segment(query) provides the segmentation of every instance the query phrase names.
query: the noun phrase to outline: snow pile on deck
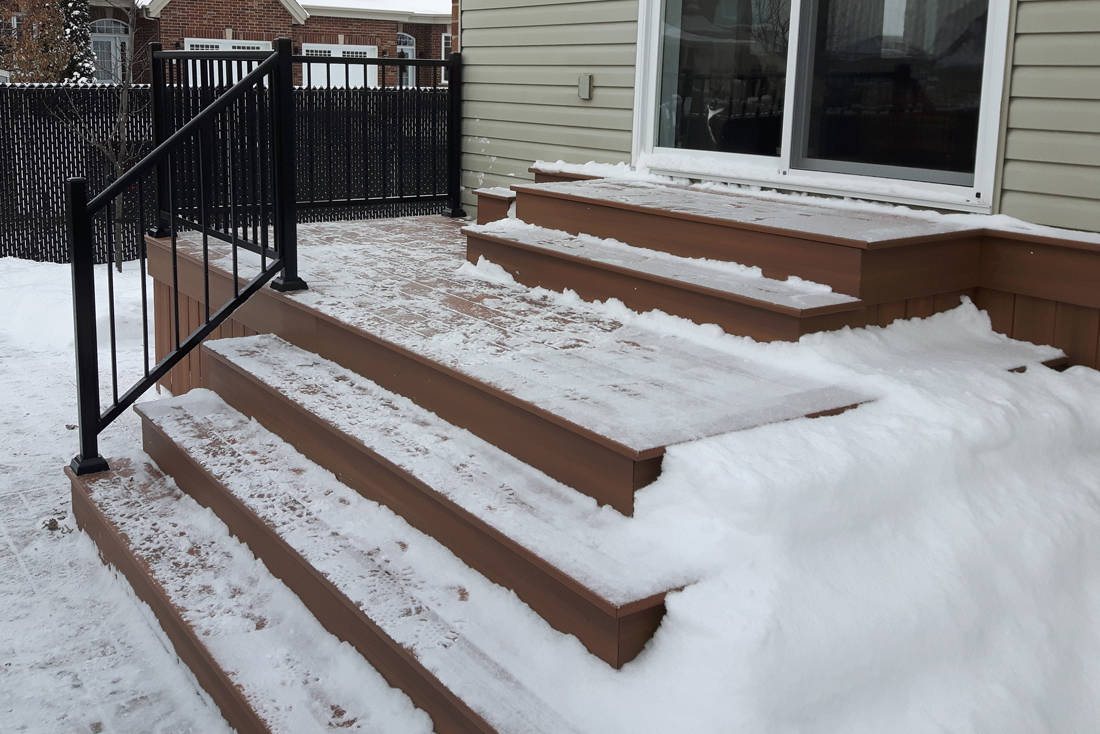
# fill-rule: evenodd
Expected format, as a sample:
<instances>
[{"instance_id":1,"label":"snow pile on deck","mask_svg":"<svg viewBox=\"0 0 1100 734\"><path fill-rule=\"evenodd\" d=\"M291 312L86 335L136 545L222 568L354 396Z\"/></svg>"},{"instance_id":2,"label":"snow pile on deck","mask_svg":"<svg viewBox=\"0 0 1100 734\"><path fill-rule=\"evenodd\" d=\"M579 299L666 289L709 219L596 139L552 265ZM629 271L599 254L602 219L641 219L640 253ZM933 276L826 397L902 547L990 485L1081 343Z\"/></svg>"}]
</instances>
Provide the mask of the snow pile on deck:
<instances>
[{"instance_id":1,"label":"snow pile on deck","mask_svg":"<svg viewBox=\"0 0 1100 734\"><path fill-rule=\"evenodd\" d=\"M833 732L1084 732L1100 723L1100 419L1100 372L1078 367L1061 374L1039 367L1020 374L980 365L937 349L936 342L981 327L984 320L971 305L950 314L896 327L806 338L797 346L744 350L880 392L882 399L839 417L769 426L669 449L662 478L639 495L636 517L684 538L685 552L712 564L706 580L669 599L669 614L645 666L693 671L671 681L667 699L701 714L698 730Z\"/></svg>"},{"instance_id":2,"label":"snow pile on deck","mask_svg":"<svg viewBox=\"0 0 1100 734\"><path fill-rule=\"evenodd\" d=\"M804 732L1072 732L1092 730L1100 716L1100 415L1100 373L1081 367L1058 373L1035 364L1056 354L992 333L987 317L968 302L949 313L879 328L810 335L798 342L761 344L660 313L638 315L613 302L598 307L606 315L881 397L839 417L781 423L669 448L660 480L638 493L633 533L675 539L683 564L695 566L700 582L668 597L668 615L646 653L616 676L570 684L580 720L593 722L593 730ZM485 262L461 270L502 284L499 268ZM543 293L547 299L579 304L577 296ZM1006 371L1013 361L1031 366L1023 373ZM617 701L610 712L600 701Z\"/></svg>"}]
</instances>

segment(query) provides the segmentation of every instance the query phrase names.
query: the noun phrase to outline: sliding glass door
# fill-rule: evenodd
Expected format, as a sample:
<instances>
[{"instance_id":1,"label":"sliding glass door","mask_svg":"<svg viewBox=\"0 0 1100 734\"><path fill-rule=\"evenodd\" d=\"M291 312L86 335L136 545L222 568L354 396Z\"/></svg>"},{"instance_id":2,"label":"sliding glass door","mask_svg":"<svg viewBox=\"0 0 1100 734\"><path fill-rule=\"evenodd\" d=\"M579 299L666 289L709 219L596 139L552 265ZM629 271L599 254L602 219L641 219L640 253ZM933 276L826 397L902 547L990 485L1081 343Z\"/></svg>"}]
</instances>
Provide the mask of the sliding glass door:
<instances>
[{"instance_id":1,"label":"sliding glass door","mask_svg":"<svg viewBox=\"0 0 1100 734\"><path fill-rule=\"evenodd\" d=\"M796 116L795 167L962 185L972 184L975 164L987 20L987 0L818 0L812 3L802 85L802 114Z\"/></svg>"},{"instance_id":2,"label":"sliding glass door","mask_svg":"<svg viewBox=\"0 0 1100 734\"><path fill-rule=\"evenodd\" d=\"M997 119L1000 78L1005 42L989 43L991 1L983 0L663 0L656 37L660 53L655 74L653 140L657 149L710 152L796 176L836 174L958 187L976 187L976 172L983 161L983 122ZM998 9L998 18L1007 28L1007 10Z\"/></svg>"},{"instance_id":3,"label":"sliding glass door","mask_svg":"<svg viewBox=\"0 0 1100 734\"><path fill-rule=\"evenodd\" d=\"M780 149L786 78L790 0L712 0L708 2L669 0L665 15L659 139L662 146L778 157Z\"/></svg>"}]
</instances>

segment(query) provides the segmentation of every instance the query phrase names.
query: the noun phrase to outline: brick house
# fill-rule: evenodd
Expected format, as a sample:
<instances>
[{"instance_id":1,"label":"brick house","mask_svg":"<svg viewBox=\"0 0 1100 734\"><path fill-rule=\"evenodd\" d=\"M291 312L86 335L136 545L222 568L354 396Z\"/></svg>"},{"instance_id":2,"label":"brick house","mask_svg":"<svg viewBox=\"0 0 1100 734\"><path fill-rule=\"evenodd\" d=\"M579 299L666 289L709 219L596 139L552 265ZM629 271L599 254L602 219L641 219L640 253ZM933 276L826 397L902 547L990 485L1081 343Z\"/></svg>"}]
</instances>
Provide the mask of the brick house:
<instances>
[{"instance_id":1,"label":"brick house","mask_svg":"<svg viewBox=\"0 0 1100 734\"><path fill-rule=\"evenodd\" d=\"M160 41L166 49L216 50L269 48L276 37L291 37L295 52L322 58L336 56L442 59L444 45L451 46L452 3L448 0L250 0L230 3L223 0L134 0L134 5L116 0L93 0L93 50L101 62L100 77L104 82L119 78L125 44L133 22L133 74L144 79L146 67L143 51L150 41ZM414 81L411 70L401 82L411 85ZM395 71L384 83L396 83Z\"/></svg>"}]
</instances>

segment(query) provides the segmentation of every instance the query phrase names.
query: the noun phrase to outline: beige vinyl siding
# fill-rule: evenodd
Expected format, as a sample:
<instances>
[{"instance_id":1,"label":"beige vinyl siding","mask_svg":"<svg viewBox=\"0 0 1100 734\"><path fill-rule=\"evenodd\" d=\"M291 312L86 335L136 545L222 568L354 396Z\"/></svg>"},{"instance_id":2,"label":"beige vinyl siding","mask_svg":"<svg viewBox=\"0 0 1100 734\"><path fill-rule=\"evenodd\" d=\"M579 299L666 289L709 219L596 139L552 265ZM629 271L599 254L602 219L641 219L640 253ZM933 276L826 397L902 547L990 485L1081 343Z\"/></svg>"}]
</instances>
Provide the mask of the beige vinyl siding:
<instances>
[{"instance_id":1,"label":"beige vinyl siding","mask_svg":"<svg viewBox=\"0 0 1100 734\"><path fill-rule=\"evenodd\" d=\"M534 160L611 163L630 160L634 91L638 0L462 0L461 43L464 61L463 148L463 200L468 212L475 213L474 188L506 185L532 179L528 169ZM577 82L581 73L593 74L593 95L590 101L578 99Z\"/></svg>"},{"instance_id":2,"label":"beige vinyl siding","mask_svg":"<svg viewBox=\"0 0 1100 734\"><path fill-rule=\"evenodd\" d=\"M1001 181L1000 212L1039 223L1100 232L1100 0L1018 0L1008 91L1007 115Z\"/></svg>"}]
</instances>

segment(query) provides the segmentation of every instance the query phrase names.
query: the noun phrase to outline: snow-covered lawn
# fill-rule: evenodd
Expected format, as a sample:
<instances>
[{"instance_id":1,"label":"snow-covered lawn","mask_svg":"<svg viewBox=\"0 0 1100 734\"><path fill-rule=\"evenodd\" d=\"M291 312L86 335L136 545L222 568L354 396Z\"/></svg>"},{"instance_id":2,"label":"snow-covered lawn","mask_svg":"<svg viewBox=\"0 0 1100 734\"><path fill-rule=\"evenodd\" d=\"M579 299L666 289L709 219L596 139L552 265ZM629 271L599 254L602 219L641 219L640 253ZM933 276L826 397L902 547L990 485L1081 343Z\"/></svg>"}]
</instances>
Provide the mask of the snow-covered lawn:
<instances>
[{"instance_id":1,"label":"snow-covered lawn","mask_svg":"<svg viewBox=\"0 0 1100 734\"><path fill-rule=\"evenodd\" d=\"M642 658L618 672L603 668L577 688L614 693L615 716L599 710L597 697L581 692L575 698L587 721L631 722L631 731L740 732L1089 732L1100 722L1100 373L1079 367L1060 374L1034 364L1022 374L1004 370L1005 339L992 333L984 316L971 305L923 321L804 338L799 344L759 344L658 314L639 316L613 304L593 307L639 325L695 339L718 349L878 396L878 400L836 417L773 425L669 448L662 478L638 494L634 530L660 533L700 581L669 597L667 620ZM0 484L0 731L224 731L222 720L194 686L125 584L100 565L92 542L74 530L62 467L76 450L74 414L68 268L2 259L0 273L6 315L0 328L0 378L7 409L0 416L4 471ZM140 311L133 300L119 309L129 375L138 368ZM105 434L104 454L131 453L140 440L130 414ZM492 266L467 267L465 275L494 277ZM139 292L132 267L120 292Z\"/></svg>"}]
</instances>

